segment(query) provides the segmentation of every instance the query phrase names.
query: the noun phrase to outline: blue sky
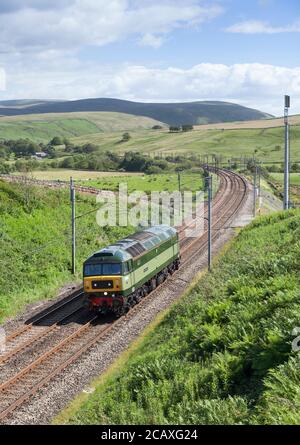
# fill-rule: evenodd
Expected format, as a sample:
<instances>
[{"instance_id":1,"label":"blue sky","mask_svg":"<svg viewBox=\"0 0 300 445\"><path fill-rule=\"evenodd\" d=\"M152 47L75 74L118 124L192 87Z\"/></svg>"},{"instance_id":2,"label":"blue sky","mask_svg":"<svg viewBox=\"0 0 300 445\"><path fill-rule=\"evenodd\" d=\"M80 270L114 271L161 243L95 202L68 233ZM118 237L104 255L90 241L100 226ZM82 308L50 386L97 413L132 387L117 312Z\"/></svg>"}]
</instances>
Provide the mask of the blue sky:
<instances>
[{"instance_id":1,"label":"blue sky","mask_svg":"<svg viewBox=\"0 0 300 445\"><path fill-rule=\"evenodd\" d=\"M155 101L223 100L236 102L278 115L282 114L282 96L289 93L292 97L292 112L300 114L300 0L109 0L5 0L0 2L0 99L31 98L75 99L89 97L115 97L132 100Z\"/></svg>"}]
</instances>

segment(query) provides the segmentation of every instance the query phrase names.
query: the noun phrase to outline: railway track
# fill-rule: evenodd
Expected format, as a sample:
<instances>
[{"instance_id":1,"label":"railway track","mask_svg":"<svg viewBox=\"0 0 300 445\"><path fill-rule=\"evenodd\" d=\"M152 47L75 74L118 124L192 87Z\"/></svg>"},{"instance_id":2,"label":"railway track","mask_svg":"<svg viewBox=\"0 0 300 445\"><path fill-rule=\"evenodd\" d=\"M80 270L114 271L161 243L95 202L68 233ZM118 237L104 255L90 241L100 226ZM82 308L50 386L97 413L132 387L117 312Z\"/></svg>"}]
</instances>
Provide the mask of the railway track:
<instances>
[{"instance_id":1,"label":"railway track","mask_svg":"<svg viewBox=\"0 0 300 445\"><path fill-rule=\"evenodd\" d=\"M0 354L0 366L5 363L25 349L31 347L35 343L45 338L56 330L60 329L60 325L69 318L77 313L82 307L83 290L75 293L33 317L23 326L6 337L6 349L4 353Z\"/></svg>"},{"instance_id":2,"label":"railway track","mask_svg":"<svg viewBox=\"0 0 300 445\"><path fill-rule=\"evenodd\" d=\"M101 323L96 317L92 317L60 341L41 353L38 357L0 384L0 421L2 421L61 372L85 353L96 343L103 341L113 329L117 329L119 324L124 322L143 306L149 299L154 298L153 292L132 308L125 316L116 320L112 319ZM80 299L82 291L68 300L33 318L30 323L8 337L8 342L12 346L0 359L0 363L7 363L21 351L24 351L59 328L59 324L66 320L80 310ZM213 214L216 215L213 220L213 242L219 237L221 232L233 219L245 201L247 194L247 183L242 177L231 172L221 170L217 172L220 177L220 190L216 193L213 205ZM181 235L182 260L182 266L186 266L205 251L207 246L207 232L197 239L188 239ZM162 286L168 286L168 282L172 282L172 277L156 288L154 292L158 292ZM47 326L39 326L47 319ZM34 331L38 324L41 331ZM207 209L205 209L201 218L205 217ZM54 316L54 321L50 318Z\"/></svg>"},{"instance_id":3,"label":"railway track","mask_svg":"<svg viewBox=\"0 0 300 445\"><path fill-rule=\"evenodd\" d=\"M60 329L60 323L62 323L81 308L80 302L83 296L83 292L82 290L54 305L32 318L27 324L8 336L6 340L7 349L5 353L0 355L0 365L7 362L21 352L34 346L34 344L43 340L57 330ZM226 192L227 192L228 184L227 176L220 173L223 183L220 189L222 193L217 192L214 201L214 208L217 212L219 203ZM192 223L184 226L185 227L178 228L181 239L180 243L182 249L188 239L184 237L184 230L189 227ZM204 214L199 217L203 218ZM71 309L75 306L75 310Z\"/></svg>"}]
</instances>

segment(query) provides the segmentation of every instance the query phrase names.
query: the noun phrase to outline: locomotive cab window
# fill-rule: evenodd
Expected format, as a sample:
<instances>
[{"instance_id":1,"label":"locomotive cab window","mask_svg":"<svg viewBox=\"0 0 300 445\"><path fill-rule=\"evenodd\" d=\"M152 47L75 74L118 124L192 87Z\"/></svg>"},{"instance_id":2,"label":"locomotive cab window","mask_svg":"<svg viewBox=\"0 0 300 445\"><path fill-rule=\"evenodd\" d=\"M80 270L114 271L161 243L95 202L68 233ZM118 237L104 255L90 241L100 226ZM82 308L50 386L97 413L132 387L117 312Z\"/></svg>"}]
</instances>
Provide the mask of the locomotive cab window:
<instances>
[{"instance_id":1,"label":"locomotive cab window","mask_svg":"<svg viewBox=\"0 0 300 445\"><path fill-rule=\"evenodd\" d=\"M105 263L101 264L95 264L85 265L84 274L86 277L91 276L121 275L122 273L122 267L121 263Z\"/></svg>"},{"instance_id":2,"label":"locomotive cab window","mask_svg":"<svg viewBox=\"0 0 300 445\"><path fill-rule=\"evenodd\" d=\"M129 263L124 263L123 266L123 275L127 275L128 274L130 270L129 265Z\"/></svg>"}]
</instances>

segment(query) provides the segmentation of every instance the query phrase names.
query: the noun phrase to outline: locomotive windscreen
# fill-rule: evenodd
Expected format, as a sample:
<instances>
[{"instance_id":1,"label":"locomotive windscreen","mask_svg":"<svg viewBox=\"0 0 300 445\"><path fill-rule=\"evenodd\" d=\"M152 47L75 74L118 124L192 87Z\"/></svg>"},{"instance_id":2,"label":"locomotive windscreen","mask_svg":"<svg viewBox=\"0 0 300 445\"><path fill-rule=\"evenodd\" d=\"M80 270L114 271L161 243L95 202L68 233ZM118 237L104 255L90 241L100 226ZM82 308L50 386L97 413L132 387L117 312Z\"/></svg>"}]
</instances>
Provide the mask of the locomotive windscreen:
<instances>
[{"instance_id":1,"label":"locomotive windscreen","mask_svg":"<svg viewBox=\"0 0 300 445\"><path fill-rule=\"evenodd\" d=\"M87 277L92 276L121 275L122 273L122 267L121 263L103 263L101 264L89 264L85 265L84 270L84 276Z\"/></svg>"}]
</instances>

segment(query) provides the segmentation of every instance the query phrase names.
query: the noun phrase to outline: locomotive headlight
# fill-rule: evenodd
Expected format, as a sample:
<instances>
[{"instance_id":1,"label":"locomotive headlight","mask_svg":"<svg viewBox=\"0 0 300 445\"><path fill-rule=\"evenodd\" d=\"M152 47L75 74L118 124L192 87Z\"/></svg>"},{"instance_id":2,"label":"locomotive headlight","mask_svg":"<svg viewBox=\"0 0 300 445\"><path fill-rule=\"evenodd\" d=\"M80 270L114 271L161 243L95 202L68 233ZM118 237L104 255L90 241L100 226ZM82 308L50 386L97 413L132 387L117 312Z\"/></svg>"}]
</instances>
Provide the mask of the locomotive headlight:
<instances>
[{"instance_id":1,"label":"locomotive headlight","mask_svg":"<svg viewBox=\"0 0 300 445\"><path fill-rule=\"evenodd\" d=\"M106 292L104 292L104 295L107 296L109 294Z\"/></svg>"}]
</instances>

